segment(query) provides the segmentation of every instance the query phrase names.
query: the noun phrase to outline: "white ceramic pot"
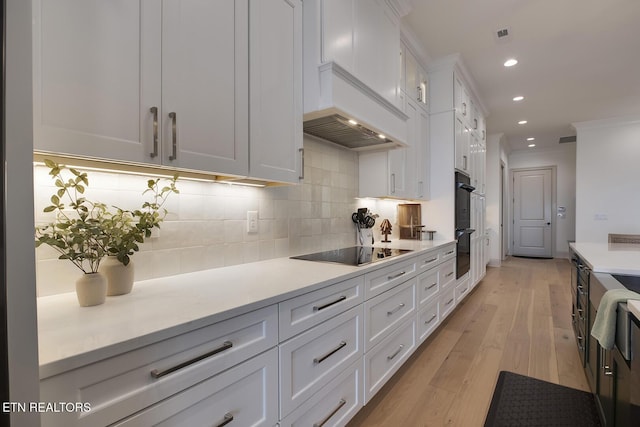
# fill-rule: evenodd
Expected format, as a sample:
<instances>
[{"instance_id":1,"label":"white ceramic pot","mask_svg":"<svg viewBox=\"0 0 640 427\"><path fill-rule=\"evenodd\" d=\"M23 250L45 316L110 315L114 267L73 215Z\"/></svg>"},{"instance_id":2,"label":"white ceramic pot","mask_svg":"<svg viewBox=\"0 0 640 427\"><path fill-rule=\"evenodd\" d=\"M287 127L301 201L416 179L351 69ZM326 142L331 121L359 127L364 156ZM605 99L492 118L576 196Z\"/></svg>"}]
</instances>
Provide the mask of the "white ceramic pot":
<instances>
[{"instance_id":1,"label":"white ceramic pot","mask_svg":"<svg viewBox=\"0 0 640 427\"><path fill-rule=\"evenodd\" d=\"M96 273L91 273L83 274L76 282L76 292L79 304L83 307L93 306L102 304L105 302L107 289L107 278L102 274L98 272Z\"/></svg>"},{"instance_id":2,"label":"white ceramic pot","mask_svg":"<svg viewBox=\"0 0 640 427\"><path fill-rule=\"evenodd\" d=\"M129 264L125 266L114 256L108 256L100 262L99 271L107 277L107 295L110 296L122 295L130 293L132 289L134 280L134 266L133 261L130 260Z\"/></svg>"}]
</instances>

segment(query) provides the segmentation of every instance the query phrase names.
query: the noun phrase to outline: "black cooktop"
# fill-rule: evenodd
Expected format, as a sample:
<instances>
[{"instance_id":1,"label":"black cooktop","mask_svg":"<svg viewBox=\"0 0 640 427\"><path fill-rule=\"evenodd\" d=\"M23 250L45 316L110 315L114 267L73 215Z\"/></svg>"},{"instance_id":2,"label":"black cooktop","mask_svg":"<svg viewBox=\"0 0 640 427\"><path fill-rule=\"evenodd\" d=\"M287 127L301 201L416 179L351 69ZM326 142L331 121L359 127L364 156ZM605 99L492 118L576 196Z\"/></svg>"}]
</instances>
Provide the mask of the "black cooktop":
<instances>
[{"instance_id":1,"label":"black cooktop","mask_svg":"<svg viewBox=\"0 0 640 427\"><path fill-rule=\"evenodd\" d=\"M388 258L411 252L411 250L401 249L395 249L376 247L355 246L333 250L291 257L292 259L296 259L312 261L329 262L357 266L365 265Z\"/></svg>"}]
</instances>

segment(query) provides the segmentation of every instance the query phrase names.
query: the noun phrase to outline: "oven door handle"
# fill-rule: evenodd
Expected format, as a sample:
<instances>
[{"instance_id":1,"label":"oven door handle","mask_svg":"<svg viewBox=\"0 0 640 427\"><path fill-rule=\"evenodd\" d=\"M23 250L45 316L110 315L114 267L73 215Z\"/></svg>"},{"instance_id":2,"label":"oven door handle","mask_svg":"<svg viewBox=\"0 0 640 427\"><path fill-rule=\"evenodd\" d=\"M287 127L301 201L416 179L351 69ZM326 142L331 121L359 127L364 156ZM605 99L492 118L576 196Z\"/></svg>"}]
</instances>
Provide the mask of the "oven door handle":
<instances>
[{"instance_id":1,"label":"oven door handle","mask_svg":"<svg viewBox=\"0 0 640 427\"><path fill-rule=\"evenodd\" d=\"M456 232L456 240L466 234L470 234L476 231L475 230L475 229L468 228L466 229L457 229Z\"/></svg>"},{"instance_id":2,"label":"oven door handle","mask_svg":"<svg viewBox=\"0 0 640 427\"><path fill-rule=\"evenodd\" d=\"M474 191L475 189L476 188L468 184L460 182L457 183L457 184L459 188L460 188L469 192L470 193Z\"/></svg>"}]
</instances>

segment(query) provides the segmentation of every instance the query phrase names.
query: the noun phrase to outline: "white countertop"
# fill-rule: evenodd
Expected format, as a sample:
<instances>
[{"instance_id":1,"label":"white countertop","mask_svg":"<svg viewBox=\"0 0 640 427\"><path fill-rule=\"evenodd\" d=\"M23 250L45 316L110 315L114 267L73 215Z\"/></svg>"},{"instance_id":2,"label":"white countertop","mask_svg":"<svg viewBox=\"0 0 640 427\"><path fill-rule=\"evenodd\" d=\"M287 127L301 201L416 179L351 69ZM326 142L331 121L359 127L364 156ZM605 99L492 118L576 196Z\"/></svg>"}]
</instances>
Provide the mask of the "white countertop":
<instances>
[{"instance_id":1,"label":"white countertop","mask_svg":"<svg viewBox=\"0 0 640 427\"><path fill-rule=\"evenodd\" d=\"M587 263L591 268L593 272L616 274L636 275L640 275L640 245L634 244L583 243L570 243L570 247L574 249Z\"/></svg>"},{"instance_id":2,"label":"white countertop","mask_svg":"<svg viewBox=\"0 0 640 427\"><path fill-rule=\"evenodd\" d=\"M75 293L70 293L38 298L38 329L40 377L44 378L204 326L254 310L385 266L390 262L413 257L427 250L450 244L455 241L409 241L404 240L378 246L411 249L415 252L359 267L330 263L296 260L281 258L136 282L131 294L107 298L106 304L92 307L79 307Z\"/></svg>"},{"instance_id":3,"label":"white countertop","mask_svg":"<svg viewBox=\"0 0 640 427\"><path fill-rule=\"evenodd\" d=\"M627 303L629 310L636 318L640 320L640 300L629 300Z\"/></svg>"}]
</instances>

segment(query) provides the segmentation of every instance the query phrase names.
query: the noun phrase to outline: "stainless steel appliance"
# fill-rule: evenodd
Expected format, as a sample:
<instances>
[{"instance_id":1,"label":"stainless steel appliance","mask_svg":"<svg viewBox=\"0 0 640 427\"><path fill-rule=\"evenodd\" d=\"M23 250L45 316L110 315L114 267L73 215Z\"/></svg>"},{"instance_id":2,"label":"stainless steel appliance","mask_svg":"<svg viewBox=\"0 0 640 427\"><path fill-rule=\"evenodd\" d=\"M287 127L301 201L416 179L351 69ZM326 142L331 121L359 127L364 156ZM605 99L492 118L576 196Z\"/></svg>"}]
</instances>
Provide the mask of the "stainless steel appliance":
<instances>
[{"instance_id":1,"label":"stainless steel appliance","mask_svg":"<svg viewBox=\"0 0 640 427\"><path fill-rule=\"evenodd\" d=\"M456 264L456 278L460 278L469 271L470 267L471 254L470 235L476 230L470 229L470 203L471 193L476 189L470 183L470 178L459 172L455 172L455 233L457 253Z\"/></svg>"},{"instance_id":2,"label":"stainless steel appliance","mask_svg":"<svg viewBox=\"0 0 640 427\"><path fill-rule=\"evenodd\" d=\"M0 401L5 402L9 402L9 385L7 319L7 300L6 302L7 289L5 265L5 250L6 246L5 225L5 173L4 169L5 159L5 128L4 124L5 116L5 99L4 95L5 79L5 66L4 62L5 56L5 0L0 0L0 46L2 57L2 65L0 68L0 139L0 255L1 259L0 282ZM4 425L8 425L10 420L7 412L0 414L0 424Z\"/></svg>"},{"instance_id":3,"label":"stainless steel appliance","mask_svg":"<svg viewBox=\"0 0 640 427\"><path fill-rule=\"evenodd\" d=\"M396 249L377 247L356 246L344 248L290 257L293 259L312 261L327 262L358 266L369 264L396 256L411 252L411 250L401 249Z\"/></svg>"}]
</instances>

